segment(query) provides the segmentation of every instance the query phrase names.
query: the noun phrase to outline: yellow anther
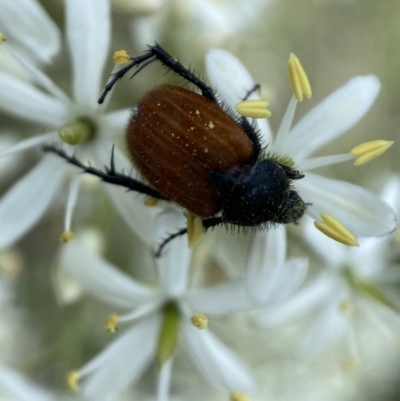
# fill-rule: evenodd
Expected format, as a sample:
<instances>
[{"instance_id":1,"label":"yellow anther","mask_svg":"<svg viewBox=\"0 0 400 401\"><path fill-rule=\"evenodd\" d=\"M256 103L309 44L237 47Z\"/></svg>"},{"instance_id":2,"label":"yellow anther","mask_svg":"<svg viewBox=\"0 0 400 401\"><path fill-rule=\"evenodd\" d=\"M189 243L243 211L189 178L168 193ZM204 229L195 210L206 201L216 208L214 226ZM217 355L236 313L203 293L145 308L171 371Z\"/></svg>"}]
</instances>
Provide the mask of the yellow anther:
<instances>
[{"instance_id":1,"label":"yellow anther","mask_svg":"<svg viewBox=\"0 0 400 401\"><path fill-rule=\"evenodd\" d=\"M206 329L208 325L208 320L206 316L204 314L200 313L195 313L191 318L191 323L196 327L201 330Z\"/></svg>"},{"instance_id":2,"label":"yellow anther","mask_svg":"<svg viewBox=\"0 0 400 401\"><path fill-rule=\"evenodd\" d=\"M4 34L0 32L0 43L2 43L6 41L6 38Z\"/></svg>"},{"instance_id":3,"label":"yellow anther","mask_svg":"<svg viewBox=\"0 0 400 401\"><path fill-rule=\"evenodd\" d=\"M60 241L66 243L70 241L70 240L74 238L74 233L71 231L66 231L62 233L60 237Z\"/></svg>"},{"instance_id":4,"label":"yellow anther","mask_svg":"<svg viewBox=\"0 0 400 401\"><path fill-rule=\"evenodd\" d=\"M359 145L350 150L350 154L356 157L354 164L355 166L359 166L369 162L383 154L388 149L393 145L394 141L378 140L366 142Z\"/></svg>"},{"instance_id":5,"label":"yellow anther","mask_svg":"<svg viewBox=\"0 0 400 401\"><path fill-rule=\"evenodd\" d=\"M230 401L250 401L250 398L243 394L238 392L232 392L230 396Z\"/></svg>"},{"instance_id":6,"label":"yellow anther","mask_svg":"<svg viewBox=\"0 0 400 401\"><path fill-rule=\"evenodd\" d=\"M116 314L110 314L106 319L105 324L105 328L108 332L113 333L115 333L118 329L118 315Z\"/></svg>"},{"instance_id":7,"label":"yellow anther","mask_svg":"<svg viewBox=\"0 0 400 401\"><path fill-rule=\"evenodd\" d=\"M344 314L350 314L352 311L353 307L349 300L344 300L339 303L339 310Z\"/></svg>"},{"instance_id":8,"label":"yellow anther","mask_svg":"<svg viewBox=\"0 0 400 401\"><path fill-rule=\"evenodd\" d=\"M203 226L202 219L198 216L194 214L189 211L187 211L187 224L188 240L188 244L189 248L192 248L200 239L203 232Z\"/></svg>"},{"instance_id":9,"label":"yellow anther","mask_svg":"<svg viewBox=\"0 0 400 401\"><path fill-rule=\"evenodd\" d=\"M150 197L147 197L144 201L145 206L152 207L156 206L158 203L158 199L157 199L153 197L149 196Z\"/></svg>"},{"instance_id":10,"label":"yellow anther","mask_svg":"<svg viewBox=\"0 0 400 401\"><path fill-rule=\"evenodd\" d=\"M320 214L320 216L323 221L315 221L314 224L316 228L329 237L336 241L349 246L360 246L355 236L348 230L337 220L333 217L327 214Z\"/></svg>"},{"instance_id":11,"label":"yellow anther","mask_svg":"<svg viewBox=\"0 0 400 401\"><path fill-rule=\"evenodd\" d=\"M352 373L358 368L359 362L357 358L349 356L342 361L342 368L345 373Z\"/></svg>"},{"instance_id":12,"label":"yellow anther","mask_svg":"<svg viewBox=\"0 0 400 401\"><path fill-rule=\"evenodd\" d=\"M240 102L235 105L236 111L240 114L245 117L252 118L269 118L271 115L271 111L267 109L270 103L264 100L260 100L254 99L256 100L248 100Z\"/></svg>"},{"instance_id":13,"label":"yellow anther","mask_svg":"<svg viewBox=\"0 0 400 401\"><path fill-rule=\"evenodd\" d=\"M132 59L131 58L128 53L124 50L119 50L114 53L113 60L115 64L123 64L128 62Z\"/></svg>"},{"instance_id":14,"label":"yellow anther","mask_svg":"<svg viewBox=\"0 0 400 401\"><path fill-rule=\"evenodd\" d=\"M75 371L72 371L67 374L66 381L68 388L76 392L77 391L79 390L80 373L78 371L74 370Z\"/></svg>"},{"instance_id":15,"label":"yellow anther","mask_svg":"<svg viewBox=\"0 0 400 401\"><path fill-rule=\"evenodd\" d=\"M312 94L311 86L308 78L301 64L299 59L291 52L288 63L288 70L290 82L292 87L293 93L295 97L299 102L303 102L303 96L306 96L307 98L311 98Z\"/></svg>"}]
</instances>

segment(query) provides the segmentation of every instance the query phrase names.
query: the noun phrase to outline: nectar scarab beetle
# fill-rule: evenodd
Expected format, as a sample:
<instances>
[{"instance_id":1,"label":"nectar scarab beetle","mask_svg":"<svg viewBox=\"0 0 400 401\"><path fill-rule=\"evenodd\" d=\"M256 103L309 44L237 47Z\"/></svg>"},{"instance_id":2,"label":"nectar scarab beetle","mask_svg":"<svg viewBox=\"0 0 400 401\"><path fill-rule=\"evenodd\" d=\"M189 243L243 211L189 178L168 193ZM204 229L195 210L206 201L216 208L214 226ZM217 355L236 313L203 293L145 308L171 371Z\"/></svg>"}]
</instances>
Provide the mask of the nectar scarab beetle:
<instances>
[{"instance_id":1,"label":"nectar scarab beetle","mask_svg":"<svg viewBox=\"0 0 400 401\"><path fill-rule=\"evenodd\" d=\"M140 102L127 127L126 138L128 152L134 164L144 178L143 182L116 172L112 158L111 167L103 171L84 165L74 156L68 155L61 149L46 145L45 150L55 152L73 164L107 182L122 186L154 198L171 201L201 218L205 230L222 224L244 227L267 227L272 224L297 223L304 213L307 206L292 186L294 181L304 177L285 160L263 150L256 130L249 121L224 105L212 88L168 53L160 45L154 44L142 55L132 59L129 64L114 75L99 99L99 103L103 102L107 94L118 80L134 67L138 68L134 75L157 59L167 68L191 83L200 92L172 85L159 86L147 93ZM165 239L156 252L159 256L164 245L172 239L187 232L186 227Z\"/></svg>"}]
</instances>

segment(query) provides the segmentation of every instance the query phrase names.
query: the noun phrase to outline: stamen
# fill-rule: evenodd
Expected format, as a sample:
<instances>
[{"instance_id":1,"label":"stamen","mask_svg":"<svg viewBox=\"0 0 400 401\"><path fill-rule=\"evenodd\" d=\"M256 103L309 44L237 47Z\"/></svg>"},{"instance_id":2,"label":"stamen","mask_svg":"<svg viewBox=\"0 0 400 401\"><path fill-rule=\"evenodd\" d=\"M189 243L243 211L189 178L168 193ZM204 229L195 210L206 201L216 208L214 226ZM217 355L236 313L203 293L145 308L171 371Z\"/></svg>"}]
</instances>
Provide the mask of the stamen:
<instances>
[{"instance_id":1,"label":"stamen","mask_svg":"<svg viewBox=\"0 0 400 401\"><path fill-rule=\"evenodd\" d=\"M113 60L115 64L123 64L128 62L132 59L131 58L128 53L124 50L118 50L120 51L116 51L113 56Z\"/></svg>"},{"instance_id":2,"label":"stamen","mask_svg":"<svg viewBox=\"0 0 400 401\"><path fill-rule=\"evenodd\" d=\"M118 331L118 320L119 318L117 314L111 314L106 318L105 325L105 330L113 334L117 331Z\"/></svg>"},{"instance_id":3,"label":"stamen","mask_svg":"<svg viewBox=\"0 0 400 401\"><path fill-rule=\"evenodd\" d=\"M355 166L359 166L367 163L383 154L387 150L393 145L394 141L378 140L366 142L359 145L350 150L350 154L356 157L354 164Z\"/></svg>"},{"instance_id":4,"label":"stamen","mask_svg":"<svg viewBox=\"0 0 400 401\"><path fill-rule=\"evenodd\" d=\"M303 96L306 96L307 98L311 98L312 94L311 86L308 78L301 64L299 59L291 52L288 63L288 69L289 77L294 95L299 102L303 102Z\"/></svg>"},{"instance_id":5,"label":"stamen","mask_svg":"<svg viewBox=\"0 0 400 401\"><path fill-rule=\"evenodd\" d=\"M96 129L94 124L90 120L85 118L75 120L64 125L59 129L58 134L61 140L71 145L79 144L85 142L89 140L94 136Z\"/></svg>"},{"instance_id":6,"label":"stamen","mask_svg":"<svg viewBox=\"0 0 400 401\"><path fill-rule=\"evenodd\" d=\"M6 37L5 36L1 31L0 33L0 44L6 41Z\"/></svg>"},{"instance_id":7,"label":"stamen","mask_svg":"<svg viewBox=\"0 0 400 401\"><path fill-rule=\"evenodd\" d=\"M357 358L350 356L349 356L342 361L342 368L345 373L352 373L357 369L359 364L359 360Z\"/></svg>"},{"instance_id":8,"label":"stamen","mask_svg":"<svg viewBox=\"0 0 400 401\"><path fill-rule=\"evenodd\" d=\"M206 329L208 325L208 320L206 316L204 314L200 313L195 313L191 318L191 323L196 327L201 330Z\"/></svg>"},{"instance_id":9,"label":"stamen","mask_svg":"<svg viewBox=\"0 0 400 401\"><path fill-rule=\"evenodd\" d=\"M66 210L65 219L65 224L64 231L67 232L71 232L71 225L73 213L78 197L80 181L81 176L79 175L75 175L72 179L70 185Z\"/></svg>"},{"instance_id":10,"label":"stamen","mask_svg":"<svg viewBox=\"0 0 400 401\"><path fill-rule=\"evenodd\" d=\"M157 199L153 197L149 196L150 197L147 197L144 201L145 206L152 207L156 206L158 203L158 199Z\"/></svg>"},{"instance_id":11,"label":"stamen","mask_svg":"<svg viewBox=\"0 0 400 401\"><path fill-rule=\"evenodd\" d=\"M61 234L60 239L61 242L67 243L72 239L74 238L74 233L71 231L66 231Z\"/></svg>"},{"instance_id":12,"label":"stamen","mask_svg":"<svg viewBox=\"0 0 400 401\"><path fill-rule=\"evenodd\" d=\"M79 390L79 383L81 376L79 372L75 370L70 372L69 372L66 378L66 380L68 388L76 392Z\"/></svg>"},{"instance_id":13,"label":"stamen","mask_svg":"<svg viewBox=\"0 0 400 401\"><path fill-rule=\"evenodd\" d=\"M165 306L164 311L164 320L161 328L159 337L158 341L157 354L157 361L160 369L162 368L165 362L169 359L173 352L175 348L177 342L179 327L179 311L174 303L170 303Z\"/></svg>"},{"instance_id":14,"label":"stamen","mask_svg":"<svg viewBox=\"0 0 400 401\"><path fill-rule=\"evenodd\" d=\"M250 401L250 398L243 394L239 392L232 392L230 396L230 401Z\"/></svg>"},{"instance_id":15,"label":"stamen","mask_svg":"<svg viewBox=\"0 0 400 401\"><path fill-rule=\"evenodd\" d=\"M245 117L252 118L269 118L271 115L271 111L267 109L269 102L259 99L252 100L248 100L237 103L235 106L236 111L241 115Z\"/></svg>"},{"instance_id":16,"label":"stamen","mask_svg":"<svg viewBox=\"0 0 400 401\"><path fill-rule=\"evenodd\" d=\"M192 248L200 239L203 232L203 226L202 219L198 216L194 214L189 211L187 211L187 224L188 240L188 244L189 248Z\"/></svg>"},{"instance_id":17,"label":"stamen","mask_svg":"<svg viewBox=\"0 0 400 401\"><path fill-rule=\"evenodd\" d=\"M321 219L323 220L322 222L316 221L314 223L315 227L323 233L336 241L349 246L360 246L355 236L348 230L337 220L333 217L327 214L320 214Z\"/></svg>"}]
</instances>

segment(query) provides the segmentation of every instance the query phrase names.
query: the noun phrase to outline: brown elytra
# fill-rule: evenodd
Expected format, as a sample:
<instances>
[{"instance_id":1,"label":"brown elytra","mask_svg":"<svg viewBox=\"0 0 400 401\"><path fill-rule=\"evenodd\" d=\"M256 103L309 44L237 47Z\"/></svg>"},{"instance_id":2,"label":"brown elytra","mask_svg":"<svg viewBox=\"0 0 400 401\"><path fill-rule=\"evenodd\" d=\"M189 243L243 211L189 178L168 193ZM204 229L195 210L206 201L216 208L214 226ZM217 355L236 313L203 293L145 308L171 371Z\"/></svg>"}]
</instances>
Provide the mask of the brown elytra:
<instances>
[{"instance_id":1,"label":"brown elytra","mask_svg":"<svg viewBox=\"0 0 400 401\"><path fill-rule=\"evenodd\" d=\"M139 104L138 109L129 122L126 136L129 153L135 165L149 184L167 199L173 201L197 215L203 217L215 216L219 208L218 195L207 179L207 173L213 170L227 171L238 165L247 164L251 158L253 149L252 143L243 130L223 109L203 96L184 88L170 85L165 85L148 92Z\"/></svg>"}]
</instances>

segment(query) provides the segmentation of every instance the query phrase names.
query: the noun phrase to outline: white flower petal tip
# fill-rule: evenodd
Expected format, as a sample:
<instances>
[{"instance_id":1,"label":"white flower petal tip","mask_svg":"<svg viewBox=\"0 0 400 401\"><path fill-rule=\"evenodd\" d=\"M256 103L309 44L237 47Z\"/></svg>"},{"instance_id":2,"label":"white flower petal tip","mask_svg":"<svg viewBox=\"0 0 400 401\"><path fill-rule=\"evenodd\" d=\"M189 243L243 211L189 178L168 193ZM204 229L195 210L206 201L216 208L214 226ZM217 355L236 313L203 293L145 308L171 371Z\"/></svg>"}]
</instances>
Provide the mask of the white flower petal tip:
<instances>
[{"instance_id":1,"label":"white flower petal tip","mask_svg":"<svg viewBox=\"0 0 400 401\"><path fill-rule=\"evenodd\" d=\"M352 373L353 373L358 369L360 362L357 358L353 356L349 356L342 361L341 367L344 372L349 374Z\"/></svg>"},{"instance_id":2,"label":"white flower petal tip","mask_svg":"<svg viewBox=\"0 0 400 401\"><path fill-rule=\"evenodd\" d=\"M68 372L66 379L67 387L71 390L75 392L78 392L80 388L80 384L79 383L81 376L79 372L75 370Z\"/></svg>"},{"instance_id":3,"label":"white flower petal tip","mask_svg":"<svg viewBox=\"0 0 400 401\"><path fill-rule=\"evenodd\" d=\"M4 34L0 32L0 44L4 43L6 40L6 38Z\"/></svg>"},{"instance_id":4,"label":"white flower petal tip","mask_svg":"<svg viewBox=\"0 0 400 401\"><path fill-rule=\"evenodd\" d=\"M188 240L188 244L189 248L191 248L197 244L201 237L203 232L203 226L202 219L198 216L194 214L189 211L187 211L187 224Z\"/></svg>"},{"instance_id":5,"label":"white flower petal tip","mask_svg":"<svg viewBox=\"0 0 400 401\"><path fill-rule=\"evenodd\" d=\"M394 141L380 140L375 140L373 141L365 142L351 149L350 154L356 157L354 164L355 166L359 166L367 163L373 160L378 157L384 153L393 145Z\"/></svg>"},{"instance_id":6,"label":"white flower petal tip","mask_svg":"<svg viewBox=\"0 0 400 401\"><path fill-rule=\"evenodd\" d=\"M238 392L232 392L230 396L230 401L251 401L249 397L242 393Z\"/></svg>"},{"instance_id":7,"label":"white flower petal tip","mask_svg":"<svg viewBox=\"0 0 400 401\"><path fill-rule=\"evenodd\" d=\"M331 238L336 241L349 246L360 246L355 236L348 230L337 220L333 217L327 214L321 214L320 216L323 221L315 221L314 223L315 227L327 236Z\"/></svg>"},{"instance_id":8,"label":"white flower petal tip","mask_svg":"<svg viewBox=\"0 0 400 401\"><path fill-rule=\"evenodd\" d=\"M191 322L194 326L200 330L203 330L207 328L208 324L208 318L202 313L195 313L191 318Z\"/></svg>"},{"instance_id":9,"label":"white flower petal tip","mask_svg":"<svg viewBox=\"0 0 400 401\"><path fill-rule=\"evenodd\" d=\"M68 243L70 241L74 238L74 233L71 231L66 231L62 233L60 237L60 241L64 243Z\"/></svg>"},{"instance_id":10,"label":"white flower petal tip","mask_svg":"<svg viewBox=\"0 0 400 401\"><path fill-rule=\"evenodd\" d=\"M271 111L267 109L270 103L264 100L252 99L254 100L248 100L241 102L237 103L235 106L236 111L241 115L245 117L252 118L269 118L271 115Z\"/></svg>"},{"instance_id":11,"label":"white flower petal tip","mask_svg":"<svg viewBox=\"0 0 400 401\"><path fill-rule=\"evenodd\" d=\"M291 52L288 63L288 70L290 82L292 87L293 93L295 97L299 102L303 102L303 97L311 98L312 94L311 86L307 75L298 58Z\"/></svg>"},{"instance_id":12,"label":"white flower petal tip","mask_svg":"<svg viewBox=\"0 0 400 401\"><path fill-rule=\"evenodd\" d=\"M118 325L119 317L117 314L113 313L114 314L110 314L106 319L104 327L106 331L113 334L117 332L118 330Z\"/></svg>"},{"instance_id":13,"label":"white flower petal tip","mask_svg":"<svg viewBox=\"0 0 400 401\"><path fill-rule=\"evenodd\" d=\"M151 197L147 197L144 201L144 205L149 207L153 207L157 205L158 203L158 199Z\"/></svg>"},{"instance_id":14,"label":"white flower petal tip","mask_svg":"<svg viewBox=\"0 0 400 401\"><path fill-rule=\"evenodd\" d=\"M113 56L113 60L115 64L124 64L130 61L131 59L130 55L124 50L118 50L120 51L116 51Z\"/></svg>"}]
</instances>

